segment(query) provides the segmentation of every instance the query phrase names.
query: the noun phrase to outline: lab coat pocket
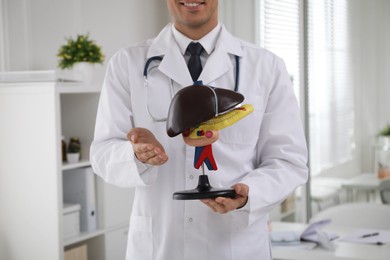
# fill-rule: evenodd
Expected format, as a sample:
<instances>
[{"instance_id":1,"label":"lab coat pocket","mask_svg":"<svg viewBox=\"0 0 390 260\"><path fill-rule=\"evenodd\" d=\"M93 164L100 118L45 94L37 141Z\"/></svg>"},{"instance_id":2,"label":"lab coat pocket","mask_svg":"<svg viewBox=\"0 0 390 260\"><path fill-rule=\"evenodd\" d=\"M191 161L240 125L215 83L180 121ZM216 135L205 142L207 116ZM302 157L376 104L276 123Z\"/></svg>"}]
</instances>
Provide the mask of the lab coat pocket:
<instances>
[{"instance_id":1,"label":"lab coat pocket","mask_svg":"<svg viewBox=\"0 0 390 260\"><path fill-rule=\"evenodd\" d=\"M251 145L256 144L259 134L263 114L262 97L260 96L252 96L248 97L245 97L243 104L251 104L254 108L253 112L234 124L220 131L220 139L223 143L230 144L236 144Z\"/></svg>"},{"instance_id":2,"label":"lab coat pocket","mask_svg":"<svg viewBox=\"0 0 390 260\"><path fill-rule=\"evenodd\" d=\"M240 260L255 259L268 260L272 259L270 252L270 245L268 237L268 232L266 218L262 218L250 225L248 225L249 217L249 213L245 211L234 211L232 215L232 249L233 259Z\"/></svg>"},{"instance_id":3,"label":"lab coat pocket","mask_svg":"<svg viewBox=\"0 0 390 260\"><path fill-rule=\"evenodd\" d=\"M132 215L130 221L130 226L129 231L127 251L126 258L127 260L134 259L138 259L151 260L153 257L153 251L152 228L152 217L146 217L142 216Z\"/></svg>"}]
</instances>

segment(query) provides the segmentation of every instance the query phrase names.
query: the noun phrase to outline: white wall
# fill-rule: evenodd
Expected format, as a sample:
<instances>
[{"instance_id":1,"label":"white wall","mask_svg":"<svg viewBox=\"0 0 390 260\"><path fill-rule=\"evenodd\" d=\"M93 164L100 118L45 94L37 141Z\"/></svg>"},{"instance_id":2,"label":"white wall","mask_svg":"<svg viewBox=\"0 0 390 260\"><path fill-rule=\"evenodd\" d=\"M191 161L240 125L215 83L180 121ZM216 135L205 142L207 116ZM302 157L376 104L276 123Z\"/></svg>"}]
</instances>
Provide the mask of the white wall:
<instances>
[{"instance_id":1,"label":"white wall","mask_svg":"<svg viewBox=\"0 0 390 260\"><path fill-rule=\"evenodd\" d=\"M46 70L55 69L57 62L56 54L60 46L65 43L65 37L74 37L78 34L90 33L90 37L96 41L101 47L108 58L120 48L156 35L165 24L170 21L165 0L98 0L0 0L5 3L6 19L7 24L6 29L7 38L5 46L8 60L5 70ZM240 1L224 0L220 2L220 18L232 33L248 41L256 42L257 23L255 21L256 11L254 7L257 0L244 0Z\"/></svg>"},{"instance_id":2,"label":"white wall","mask_svg":"<svg viewBox=\"0 0 390 260\"><path fill-rule=\"evenodd\" d=\"M6 65L5 64L6 49L5 48L5 32L4 28L6 27L6 17L5 6L5 2L4 0L0 0L0 72L5 70Z\"/></svg>"},{"instance_id":3,"label":"white wall","mask_svg":"<svg viewBox=\"0 0 390 260\"><path fill-rule=\"evenodd\" d=\"M7 8L8 26L7 50L9 57L9 64L7 70L42 70L55 69L57 62L56 54L60 46L65 43L65 37L74 37L78 34L89 33L91 39L95 40L101 47L108 58L120 48L156 35L169 20L165 1L146 0L142 1L135 0L16 0L5 0Z\"/></svg>"},{"instance_id":4,"label":"white wall","mask_svg":"<svg viewBox=\"0 0 390 260\"><path fill-rule=\"evenodd\" d=\"M390 125L390 77L390 34L390 0L381 0L380 3L380 9L381 17L383 22L379 25L381 29L379 34L382 34L381 43L382 46L380 46L378 60L379 62L383 62L382 64L378 64L381 69L380 72L380 85L379 102L380 106L379 115L379 126L382 127L389 122Z\"/></svg>"},{"instance_id":5,"label":"white wall","mask_svg":"<svg viewBox=\"0 0 390 260\"><path fill-rule=\"evenodd\" d=\"M232 34L247 41L254 43L259 43L259 34L258 11L258 0L219 0L220 10L219 17L221 21L228 29Z\"/></svg>"},{"instance_id":6,"label":"white wall","mask_svg":"<svg viewBox=\"0 0 390 260\"><path fill-rule=\"evenodd\" d=\"M354 0L349 2L353 5L353 11L352 15L353 23L353 38L355 73L356 107L358 147L360 151L361 167L362 171L366 172L373 171L372 158L373 160L373 149L372 144L376 134L386 123L390 123L390 105L388 100L390 99L390 87L388 74L390 74L390 29L390 1L386 0Z\"/></svg>"}]
</instances>

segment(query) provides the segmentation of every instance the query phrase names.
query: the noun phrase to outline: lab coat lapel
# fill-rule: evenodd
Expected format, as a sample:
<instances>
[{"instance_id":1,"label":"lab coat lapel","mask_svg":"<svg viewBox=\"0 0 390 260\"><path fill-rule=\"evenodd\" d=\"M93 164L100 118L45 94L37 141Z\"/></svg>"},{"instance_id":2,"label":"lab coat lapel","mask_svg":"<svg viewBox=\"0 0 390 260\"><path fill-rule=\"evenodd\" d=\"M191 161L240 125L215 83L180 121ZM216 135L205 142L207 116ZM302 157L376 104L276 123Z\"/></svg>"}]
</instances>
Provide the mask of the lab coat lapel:
<instances>
[{"instance_id":1,"label":"lab coat lapel","mask_svg":"<svg viewBox=\"0 0 390 260\"><path fill-rule=\"evenodd\" d=\"M184 58L179 49L172 33L171 24L168 24L153 41L148 52L147 58L155 56L164 56L164 57L158 68L164 74L182 86L188 86L193 84L193 83ZM223 25L222 26L221 34L216 44L215 49L208 59L199 78L205 85L228 73L234 73L234 61L232 64L232 54L241 57L243 53L240 41L229 33Z\"/></svg>"},{"instance_id":2,"label":"lab coat lapel","mask_svg":"<svg viewBox=\"0 0 390 260\"><path fill-rule=\"evenodd\" d=\"M168 24L153 41L148 51L147 58L150 58L156 56L163 56L163 59L158 67L158 70L177 83L182 86L188 86L193 84L190 73L187 68L187 65L183 56L174 38L172 33L171 24Z\"/></svg>"},{"instance_id":3,"label":"lab coat lapel","mask_svg":"<svg viewBox=\"0 0 390 260\"><path fill-rule=\"evenodd\" d=\"M202 72L199 78L203 81L203 84L207 85L211 82L222 76L226 73L233 71L233 65L227 52L225 51L220 49L216 49L208 59Z\"/></svg>"},{"instance_id":4,"label":"lab coat lapel","mask_svg":"<svg viewBox=\"0 0 390 260\"><path fill-rule=\"evenodd\" d=\"M186 64L185 60L178 47L176 43L168 50L158 69L163 73L176 82L180 85L184 86L188 86L193 84L193 82Z\"/></svg>"},{"instance_id":5,"label":"lab coat lapel","mask_svg":"<svg viewBox=\"0 0 390 260\"><path fill-rule=\"evenodd\" d=\"M222 28L220 36L216 44L215 50L212 53L208 59L200 76L200 78L204 84L208 84L213 81L227 73L235 73L235 62L232 63L232 55L241 57L243 54L240 41L229 33L222 24Z\"/></svg>"}]
</instances>

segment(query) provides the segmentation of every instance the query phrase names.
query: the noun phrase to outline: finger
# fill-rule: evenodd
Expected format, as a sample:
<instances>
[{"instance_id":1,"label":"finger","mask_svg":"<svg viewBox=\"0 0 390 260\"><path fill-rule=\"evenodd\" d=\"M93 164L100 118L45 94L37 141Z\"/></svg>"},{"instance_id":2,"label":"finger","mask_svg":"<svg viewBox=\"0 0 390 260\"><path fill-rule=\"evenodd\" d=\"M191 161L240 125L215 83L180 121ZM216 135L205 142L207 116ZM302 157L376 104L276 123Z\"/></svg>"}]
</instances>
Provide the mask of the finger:
<instances>
[{"instance_id":1,"label":"finger","mask_svg":"<svg viewBox=\"0 0 390 260\"><path fill-rule=\"evenodd\" d=\"M248 197L246 194L248 193L249 189L247 189L244 187L235 187L235 191L242 194L236 194L238 195L234 198L233 199L229 198L219 197L215 199L215 202L220 203L218 204L223 205L223 210L226 211L232 211L238 209L236 208L240 208L246 204Z\"/></svg>"},{"instance_id":2,"label":"finger","mask_svg":"<svg viewBox=\"0 0 390 260\"><path fill-rule=\"evenodd\" d=\"M148 159L155 156L155 154L153 150L152 150L153 148L154 147L149 144L132 144L134 153L138 160L145 163Z\"/></svg>"},{"instance_id":3,"label":"finger","mask_svg":"<svg viewBox=\"0 0 390 260\"><path fill-rule=\"evenodd\" d=\"M249 186L248 186L245 184L239 183L233 186L237 195L237 200L238 204L235 209L243 207L247 203L249 194Z\"/></svg>"},{"instance_id":4,"label":"finger","mask_svg":"<svg viewBox=\"0 0 390 260\"><path fill-rule=\"evenodd\" d=\"M158 154L154 156L147 160L147 164L148 163L152 165L160 165L164 163L168 160L168 156L165 154Z\"/></svg>"},{"instance_id":5,"label":"finger","mask_svg":"<svg viewBox=\"0 0 390 260\"><path fill-rule=\"evenodd\" d=\"M208 207L214 212L217 212L217 210L209 203L213 200L201 200L202 204L203 203Z\"/></svg>"},{"instance_id":6,"label":"finger","mask_svg":"<svg viewBox=\"0 0 390 260\"><path fill-rule=\"evenodd\" d=\"M129 141L131 141L134 145L137 141L137 136L134 134L130 135L130 133L127 137Z\"/></svg>"},{"instance_id":7,"label":"finger","mask_svg":"<svg viewBox=\"0 0 390 260\"><path fill-rule=\"evenodd\" d=\"M144 128L140 128L136 127L138 128L133 128L128 132L127 136L128 140L132 141L134 143L143 142L148 143L151 138L154 138L154 136L148 129Z\"/></svg>"},{"instance_id":8,"label":"finger","mask_svg":"<svg viewBox=\"0 0 390 260\"><path fill-rule=\"evenodd\" d=\"M168 158L167 154L159 149L154 148L150 150L144 152L136 153L138 160L143 161L141 162L148 163L154 165L159 165L167 161L168 159Z\"/></svg>"},{"instance_id":9,"label":"finger","mask_svg":"<svg viewBox=\"0 0 390 260\"><path fill-rule=\"evenodd\" d=\"M215 211L216 212L223 214L224 214L230 211L229 207L226 207L228 206L222 203L219 203L215 200L210 200L210 202L208 203ZM223 199L222 197L221 199Z\"/></svg>"},{"instance_id":10,"label":"finger","mask_svg":"<svg viewBox=\"0 0 390 260\"><path fill-rule=\"evenodd\" d=\"M219 197L215 199L216 203L218 203L219 206L220 204L221 209L219 210L221 210L225 213L236 209L238 204L241 203L236 199L227 198L221 197Z\"/></svg>"},{"instance_id":11,"label":"finger","mask_svg":"<svg viewBox=\"0 0 390 260\"><path fill-rule=\"evenodd\" d=\"M249 188L246 184L238 183L239 184L235 184L233 187L237 195L243 197L247 197L249 193Z\"/></svg>"},{"instance_id":12,"label":"finger","mask_svg":"<svg viewBox=\"0 0 390 260\"><path fill-rule=\"evenodd\" d=\"M140 161L145 162L143 163L147 162L156 156L155 154L145 153L136 153L137 157Z\"/></svg>"},{"instance_id":13,"label":"finger","mask_svg":"<svg viewBox=\"0 0 390 260\"><path fill-rule=\"evenodd\" d=\"M161 154L161 153L162 152L158 153L153 149L148 150L150 149L148 148L154 148L152 147L145 147L147 148L142 148L138 149L138 152L136 152L138 159L140 159L144 161L147 161Z\"/></svg>"},{"instance_id":14,"label":"finger","mask_svg":"<svg viewBox=\"0 0 390 260\"><path fill-rule=\"evenodd\" d=\"M133 145L134 149L133 147L135 153L137 153L142 154L140 153L154 152L153 149L154 147L150 144L137 144Z\"/></svg>"},{"instance_id":15,"label":"finger","mask_svg":"<svg viewBox=\"0 0 390 260\"><path fill-rule=\"evenodd\" d=\"M134 128L130 130L127 135L128 140L129 140L133 143L137 143L140 132L138 128Z\"/></svg>"}]
</instances>

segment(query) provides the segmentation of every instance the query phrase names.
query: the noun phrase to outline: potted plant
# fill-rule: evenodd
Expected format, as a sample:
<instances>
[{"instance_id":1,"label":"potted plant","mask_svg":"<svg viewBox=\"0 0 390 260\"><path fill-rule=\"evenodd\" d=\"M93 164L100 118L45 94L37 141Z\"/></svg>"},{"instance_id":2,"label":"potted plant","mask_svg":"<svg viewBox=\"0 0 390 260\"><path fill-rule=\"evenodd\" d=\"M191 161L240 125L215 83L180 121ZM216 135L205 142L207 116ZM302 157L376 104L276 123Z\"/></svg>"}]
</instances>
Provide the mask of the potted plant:
<instances>
[{"instance_id":1,"label":"potted plant","mask_svg":"<svg viewBox=\"0 0 390 260\"><path fill-rule=\"evenodd\" d=\"M70 163L75 163L79 161L80 160L81 144L78 137L71 137L70 140L67 151L67 161Z\"/></svg>"},{"instance_id":2,"label":"potted plant","mask_svg":"<svg viewBox=\"0 0 390 260\"><path fill-rule=\"evenodd\" d=\"M375 165L376 169L375 170L377 175L379 179L389 178L390 176L390 126L388 123L383 129L378 132L377 137L376 145L375 158Z\"/></svg>"},{"instance_id":3,"label":"potted plant","mask_svg":"<svg viewBox=\"0 0 390 260\"><path fill-rule=\"evenodd\" d=\"M383 136L390 137L390 124L386 125L378 134L378 136Z\"/></svg>"},{"instance_id":4,"label":"potted plant","mask_svg":"<svg viewBox=\"0 0 390 260\"><path fill-rule=\"evenodd\" d=\"M72 37L66 38L66 44L62 45L59 49L57 55L59 59L58 64L57 77L59 80L70 81L80 81L90 83L93 77L94 64L102 64L104 60L105 56L102 52L101 47L97 45L94 41L89 38L89 34L85 35L77 35L76 39L70 38Z\"/></svg>"}]
</instances>

